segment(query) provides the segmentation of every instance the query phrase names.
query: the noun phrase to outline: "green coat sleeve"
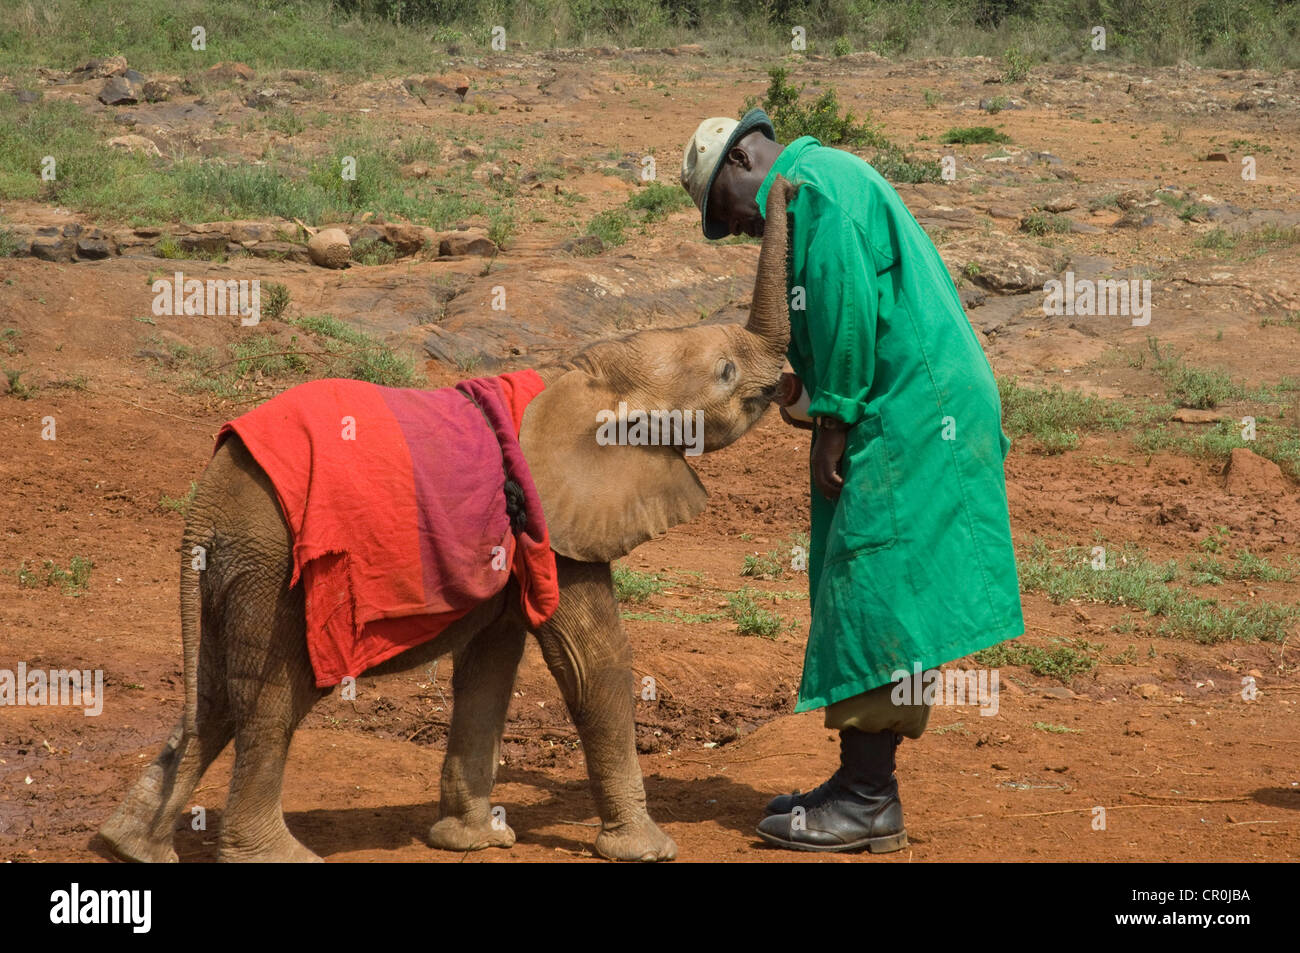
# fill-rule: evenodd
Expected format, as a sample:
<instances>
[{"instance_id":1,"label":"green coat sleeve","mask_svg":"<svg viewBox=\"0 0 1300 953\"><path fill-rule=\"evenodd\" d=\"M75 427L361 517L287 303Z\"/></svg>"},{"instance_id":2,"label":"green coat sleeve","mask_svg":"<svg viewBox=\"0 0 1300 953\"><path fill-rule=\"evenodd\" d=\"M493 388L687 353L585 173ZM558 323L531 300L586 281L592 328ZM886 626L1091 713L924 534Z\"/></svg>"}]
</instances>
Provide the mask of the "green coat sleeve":
<instances>
[{"instance_id":1,"label":"green coat sleeve","mask_svg":"<svg viewBox=\"0 0 1300 953\"><path fill-rule=\"evenodd\" d=\"M811 399L808 414L832 416L854 426L865 414L867 397L873 382L878 294L876 273L866 238L858 226L841 208L814 188L803 188L791 206L795 227L793 240L795 278L803 283L805 311L792 313L792 365L800 370Z\"/></svg>"}]
</instances>

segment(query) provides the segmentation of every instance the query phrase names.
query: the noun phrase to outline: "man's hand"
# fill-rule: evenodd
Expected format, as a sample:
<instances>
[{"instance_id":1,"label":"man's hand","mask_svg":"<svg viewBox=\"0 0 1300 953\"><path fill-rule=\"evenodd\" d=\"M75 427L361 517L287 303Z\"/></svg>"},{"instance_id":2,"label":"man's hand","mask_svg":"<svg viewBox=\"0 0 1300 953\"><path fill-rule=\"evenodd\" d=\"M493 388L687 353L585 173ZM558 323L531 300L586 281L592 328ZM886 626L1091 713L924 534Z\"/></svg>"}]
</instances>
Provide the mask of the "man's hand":
<instances>
[{"instance_id":1,"label":"man's hand","mask_svg":"<svg viewBox=\"0 0 1300 953\"><path fill-rule=\"evenodd\" d=\"M828 500L837 501L840 495L844 480L839 471L846 444L847 426L833 419L823 418L830 426L818 426L815 431L812 455L812 472L815 486Z\"/></svg>"}]
</instances>

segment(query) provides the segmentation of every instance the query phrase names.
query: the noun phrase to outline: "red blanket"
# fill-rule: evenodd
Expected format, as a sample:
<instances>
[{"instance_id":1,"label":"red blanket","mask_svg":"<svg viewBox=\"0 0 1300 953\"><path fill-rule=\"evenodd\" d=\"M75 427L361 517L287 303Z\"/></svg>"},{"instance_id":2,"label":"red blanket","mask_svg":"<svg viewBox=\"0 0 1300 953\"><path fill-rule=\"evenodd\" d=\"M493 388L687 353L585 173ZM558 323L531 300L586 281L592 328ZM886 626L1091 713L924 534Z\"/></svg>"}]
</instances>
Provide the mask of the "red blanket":
<instances>
[{"instance_id":1,"label":"red blanket","mask_svg":"<svg viewBox=\"0 0 1300 953\"><path fill-rule=\"evenodd\" d=\"M294 539L292 584L304 583L308 646L318 687L329 687L433 637L505 586L511 573L520 582L523 609L530 626L537 627L555 611L559 598L555 561L537 493L517 439L524 409L545 386L534 371L526 370L432 391L388 388L354 380L325 379L296 386L222 427L216 445L235 432L272 482Z\"/></svg>"}]
</instances>

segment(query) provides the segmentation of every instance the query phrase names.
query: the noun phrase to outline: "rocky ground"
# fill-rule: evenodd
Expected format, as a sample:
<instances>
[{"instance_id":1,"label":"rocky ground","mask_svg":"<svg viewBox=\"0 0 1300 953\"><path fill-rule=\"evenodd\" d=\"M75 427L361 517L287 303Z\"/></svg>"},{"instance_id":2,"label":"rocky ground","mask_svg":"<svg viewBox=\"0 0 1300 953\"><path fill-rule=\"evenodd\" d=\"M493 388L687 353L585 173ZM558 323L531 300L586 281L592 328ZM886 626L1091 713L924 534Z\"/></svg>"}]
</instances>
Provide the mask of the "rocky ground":
<instances>
[{"instance_id":1,"label":"rocky ground","mask_svg":"<svg viewBox=\"0 0 1300 953\"><path fill-rule=\"evenodd\" d=\"M0 79L0 94L33 104L66 100L107 131L99 145L168 164L199 158L234 166L319 160L348 128L381 136L400 158L402 188L465 192L443 221L380 212L312 222L294 218L165 220L17 198L0 206L0 333L3 530L0 534L0 665L104 668L109 699L97 719L56 708L0 708L0 857L18 861L104 857L92 835L173 725L182 695L173 552L182 518L159 499L184 497L222 421L295 381L292 374L252 372L219 389L195 387L194 353L294 335L293 317L329 313L416 361L418 380L437 387L474 373L539 364L600 337L741 314L758 254L754 243L704 243L690 208L632 224L622 245L587 233L587 223L643 191L644 156L673 185L682 144L703 116L731 115L768 85L764 67L681 46L670 50L571 50L465 62L450 72L355 83L297 69L263 73L229 62L186 76L153 76L112 60ZM1242 447L1208 456L1142 441L1142 427L1190 440L1250 414L1284 447L1300 420L1299 80L1296 74L1040 65L1023 82L1002 83L998 64L978 59L895 62L862 54L800 61L794 77L871 116L915 158L953 161L954 181L898 187L942 252L997 373L1031 387L1058 385L1132 408L1144 422L1116 432L1089 433L1059 454L1033 433L1017 438L1006 468L1016 543L1138 550L1157 562L1252 554L1278 567L1300 554L1300 470ZM1002 664L1001 708L990 718L971 708L938 708L927 736L900 749L900 771L911 849L881 859L1282 860L1300 854L1295 624L1268 638L1189 639L1160 633L1160 618L1025 586L1026 644L1095 661L1083 674L1041 674L1028 664ZM626 604L638 675L655 677L660 697L640 704L637 734L652 812L691 860L805 860L761 847L752 830L771 793L816 784L835 766L835 741L815 713L792 715L808 618L805 576L742 577L746 557L778 552L806 528L806 440L770 414L750 436L698 465L713 502L701 518L635 550L625 565L663 580L647 602ZM324 700L297 735L284 799L290 828L327 860L455 860L420 843L436 810L451 662L428 671L360 682L358 701ZM595 819L576 736L536 647L530 645L515 689L497 794L520 843L469 860L590 858ZM232 318L154 316L151 281L179 270L191 278L256 278L288 289L289 309L251 329ZM1130 278L1152 282L1149 325L1121 316L1045 315L1043 285L1070 272L1075 279ZM1249 604L1300 606L1300 580L1249 575L1192 585L1194 594ZM1169 353L1242 384L1208 406L1170 407ZM209 810L210 830L177 835L183 860L212 859L231 755L227 751L195 796ZM773 638L739 635L725 598L748 585L785 625ZM94 561L85 584L32 582L19 571L77 557ZM351 266L322 268L310 240L332 225L345 232ZM1003 144L942 145L946 130L988 124L1009 138ZM40 440L45 417L57 420L58 440Z\"/></svg>"}]
</instances>

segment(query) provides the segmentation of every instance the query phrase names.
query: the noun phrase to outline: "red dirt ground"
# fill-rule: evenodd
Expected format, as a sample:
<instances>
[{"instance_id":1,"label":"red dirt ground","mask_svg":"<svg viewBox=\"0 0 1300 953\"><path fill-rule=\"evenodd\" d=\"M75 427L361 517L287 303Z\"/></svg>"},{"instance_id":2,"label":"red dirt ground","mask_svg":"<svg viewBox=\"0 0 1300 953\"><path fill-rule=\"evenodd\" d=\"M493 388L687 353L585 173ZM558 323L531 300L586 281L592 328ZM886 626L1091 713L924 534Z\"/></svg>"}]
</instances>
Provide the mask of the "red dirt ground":
<instances>
[{"instance_id":1,"label":"red dirt ground","mask_svg":"<svg viewBox=\"0 0 1300 953\"><path fill-rule=\"evenodd\" d=\"M731 622L627 621L639 674L656 678L659 700L638 703L638 741L651 811L690 861L921 860L1278 860L1300 858L1300 688L1294 642L1204 645L1156 636L1153 622L1121 634L1122 606L1054 604L1040 592L1024 596L1028 644L1050 646L1065 638L1086 640L1103 664L1067 684L1007 666L997 715L985 718L974 708L937 708L925 738L902 745L898 768L911 846L887 857L808 855L767 849L753 832L770 795L819 783L836 766L837 744L817 713L793 714L808 616L804 574L759 582L739 575L745 555L773 550L806 529L806 438L770 413L750 436L697 464L712 501L705 515L632 552L627 565L668 577L669 588L628 612L713 612L741 585L803 595L771 605L794 625L772 640L740 636ZM0 550L0 666L104 668L109 701L97 719L59 708L0 708L0 861L68 861L106 857L92 835L160 746L181 708L181 671L175 555L182 517L158 505L160 495L181 496L203 467L219 425L241 408L180 391L137 353L151 333L202 346L220 342L229 329L197 323L171 329L141 326L143 279L160 261L125 259L67 265L0 259L0 324L21 330L21 365L42 390L31 401L0 396L0 475L4 488ZM284 796L288 826L309 847L330 861L462 861L590 859L597 825L576 735L536 645L530 642L517 682L494 802L504 806L519 843L463 857L429 849L421 839L435 815L452 666L359 682L357 702L324 699L295 736ZM1220 463L1169 454L1146 457L1111 439L1092 438L1070 453L1048 457L1013 449L1006 466L1016 542L1039 536L1070 545L1133 543L1157 559L1188 558L1217 525L1230 527L1232 545L1278 561L1300 551L1300 494L1289 480L1226 490ZM1299 367L1295 329L1255 326L1263 305L1222 289L1218 298L1198 299L1169 337L1256 380ZM1126 180L1134 162L1191 162L1192 146L1160 144L1158 115L1130 119L1146 135L1128 151L1074 147L1080 130L1061 123L1041 131L1040 148L1086 157L1092 179ZM764 86L753 70L724 89L713 77L688 77L655 120L661 155L672 155L696 116L734 112L734 100ZM208 831L178 831L182 860L212 860L231 761L229 750L209 772L194 799L208 810ZM80 596L19 586L16 569L75 555L95 560L90 585ZM1122 362L1074 363L1098 392L1141 394L1155 386ZM596 117L559 105L550 112L574 138L640 119L642 109L616 103ZM1067 353L1045 361L1027 331L1018 348L1001 338L993 364L1048 376L1072 364ZM872 76L836 75L837 85L881 103L890 92L920 100L918 83L888 79L883 67ZM1213 591L1220 598L1300 603L1300 583L1228 582ZM880 111L894 130L934 131L953 122L923 113L908 101ZM302 289L320 290L319 271L268 262L263 274ZM1255 260L1252 271L1293 283L1298 268L1293 253ZM1036 107L998 117L1023 142L1043 114ZM394 281L424 278L444 265L386 265ZM1196 142L1239 131L1217 117L1190 131ZM431 387L465 376L432 361L426 366ZM1282 150L1295 121L1255 132ZM691 212L670 219L674 237L692 233ZM57 418L58 441L39 439L44 416ZM966 89L970 78L940 75L930 85ZM1171 240L1158 236L1133 256L1156 256ZM1141 345L1141 333L1121 331L1114 345ZM1254 677L1260 696L1242 700L1244 677ZM1106 807L1106 829L1093 830L1096 806ZM186 271L201 274L208 263L185 262ZM268 380L258 398L285 386Z\"/></svg>"}]
</instances>

